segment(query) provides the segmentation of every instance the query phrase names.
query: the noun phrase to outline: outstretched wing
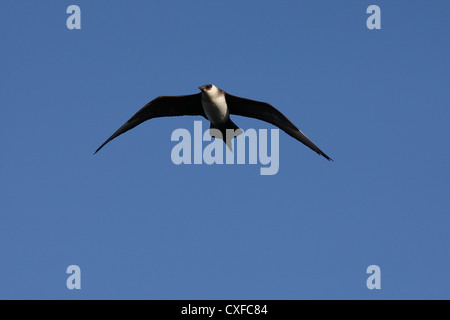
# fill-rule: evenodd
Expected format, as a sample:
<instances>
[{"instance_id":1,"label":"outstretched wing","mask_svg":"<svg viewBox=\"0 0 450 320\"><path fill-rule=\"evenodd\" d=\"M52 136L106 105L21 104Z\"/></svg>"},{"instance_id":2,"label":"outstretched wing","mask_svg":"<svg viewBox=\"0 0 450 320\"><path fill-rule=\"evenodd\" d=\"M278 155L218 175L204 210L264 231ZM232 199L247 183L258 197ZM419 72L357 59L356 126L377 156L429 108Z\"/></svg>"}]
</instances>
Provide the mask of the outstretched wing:
<instances>
[{"instance_id":1,"label":"outstretched wing","mask_svg":"<svg viewBox=\"0 0 450 320\"><path fill-rule=\"evenodd\" d=\"M161 96L156 98L148 103L143 107L132 117L124 124L108 139L96 150L94 154L98 152L102 147L115 138L145 121L153 118L162 117L192 115L198 115L206 117L201 102L201 93L196 94L179 96Z\"/></svg>"},{"instance_id":2,"label":"outstretched wing","mask_svg":"<svg viewBox=\"0 0 450 320\"><path fill-rule=\"evenodd\" d=\"M231 114L254 118L273 124L291 136L304 144L314 151L326 158L328 160L333 160L323 152L310 140L290 121L279 111L271 105L267 103L234 96L226 93L226 97L227 105Z\"/></svg>"}]
</instances>

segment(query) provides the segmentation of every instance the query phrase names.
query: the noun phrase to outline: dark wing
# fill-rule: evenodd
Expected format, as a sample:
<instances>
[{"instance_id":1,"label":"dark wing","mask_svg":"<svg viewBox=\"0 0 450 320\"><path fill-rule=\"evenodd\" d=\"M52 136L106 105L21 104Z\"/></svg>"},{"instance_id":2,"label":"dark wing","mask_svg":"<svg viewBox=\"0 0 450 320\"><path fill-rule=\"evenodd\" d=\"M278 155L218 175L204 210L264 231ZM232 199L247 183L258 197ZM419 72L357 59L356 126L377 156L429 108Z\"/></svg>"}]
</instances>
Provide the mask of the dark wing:
<instances>
[{"instance_id":1,"label":"dark wing","mask_svg":"<svg viewBox=\"0 0 450 320\"><path fill-rule=\"evenodd\" d=\"M201 93L181 96L161 96L149 102L124 124L107 140L96 150L94 154L98 152L102 147L115 138L145 121L153 118L162 117L193 115L198 115L206 117L201 102Z\"/></svg>"},{"instance_id":2,"label":"dark wing","mask_svg":"<svg viewBox=\"0 0 450 320\"><path fill-rule=\"evenodd\" d=\"M333 160L323 152L310 140L291 122L279 111L271 105L266 103L238 97L226 93L226 99L230 114L254 118L273 124L291 136L304 144L328 160Z\"/></svg>"}]
</instances>

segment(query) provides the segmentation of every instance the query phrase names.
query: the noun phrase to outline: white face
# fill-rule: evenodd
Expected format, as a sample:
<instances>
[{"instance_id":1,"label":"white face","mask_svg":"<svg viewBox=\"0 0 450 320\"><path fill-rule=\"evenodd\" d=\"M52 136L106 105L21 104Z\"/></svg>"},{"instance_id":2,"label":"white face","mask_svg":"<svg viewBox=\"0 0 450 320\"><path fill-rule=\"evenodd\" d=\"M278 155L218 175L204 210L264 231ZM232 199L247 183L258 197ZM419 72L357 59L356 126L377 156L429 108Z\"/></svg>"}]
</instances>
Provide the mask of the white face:
<instances>
[{"instance_id":1,"label":"white face","mask_svg":"<svg viewBox=\"0 0 450 320\"><path fill-rule=\"evenodd\" d=\"M200 87L199 88L202 92L203 93L207 95L208 97L213 98L219 94L220 92L220 91L217 87L212 84L208 84Z\"/></svg>"}]
</instances>

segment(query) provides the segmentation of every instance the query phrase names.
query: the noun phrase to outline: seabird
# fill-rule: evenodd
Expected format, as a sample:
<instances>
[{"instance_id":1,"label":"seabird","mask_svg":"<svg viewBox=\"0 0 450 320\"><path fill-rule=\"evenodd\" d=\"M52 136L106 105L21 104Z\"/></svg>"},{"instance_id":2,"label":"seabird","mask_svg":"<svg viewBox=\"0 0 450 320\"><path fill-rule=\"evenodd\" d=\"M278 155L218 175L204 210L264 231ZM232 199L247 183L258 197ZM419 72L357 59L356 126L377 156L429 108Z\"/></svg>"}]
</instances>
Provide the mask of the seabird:
<instances>
[{"instance_id":1,"label":"seabird","mask_svg":"<svg viewBox=\"0 0 450 320\"><path fill-rule=\"evenodd\" d=\"M208 84L199 87L201 92L192 95L172 96L160 96L149 102L124 124L93 153L95 154L109 142L115 138L140 124L152 118L189 115L192 116L202 116L211 122L210 129L218 129L222 134L220 138L225 139L226 135L226 129L231 129L235 130L235 134L231 139L243 132L239 128L230 118L230 114L254 118L267 122L276 126L314 151L328 160L332 160L310 140L290 121L279 111L274 107L267 103L239 97L229 94L212 84ZM226 143L231 150L230 140L232 140L227 139Z\"/></svg>"}]
</instances>

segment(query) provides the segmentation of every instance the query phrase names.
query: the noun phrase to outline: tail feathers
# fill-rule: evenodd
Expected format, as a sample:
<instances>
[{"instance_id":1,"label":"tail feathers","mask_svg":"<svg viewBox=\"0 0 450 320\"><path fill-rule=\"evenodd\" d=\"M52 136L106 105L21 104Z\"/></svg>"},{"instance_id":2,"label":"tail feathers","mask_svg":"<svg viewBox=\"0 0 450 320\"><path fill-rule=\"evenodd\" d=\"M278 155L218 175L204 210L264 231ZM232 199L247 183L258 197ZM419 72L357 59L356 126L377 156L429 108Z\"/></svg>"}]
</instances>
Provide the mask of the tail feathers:
<instances>
[{"instance_id":1,"label":"tail feathers","mask_svg":"<svg viewBox=\"0 0 450 320\"><path fill-rule=\"evenodd\" d=\"M209 132L212 137L220 139L224 141L228 148L232 151L232 140L236 137L243 133L243 130L239 128L236 124L231 121L231 119L227 119L229 120L223 125L219 126L217 126L212 123L211 122L210 128L210 132Z\"/></svg>"}]
</instances>

